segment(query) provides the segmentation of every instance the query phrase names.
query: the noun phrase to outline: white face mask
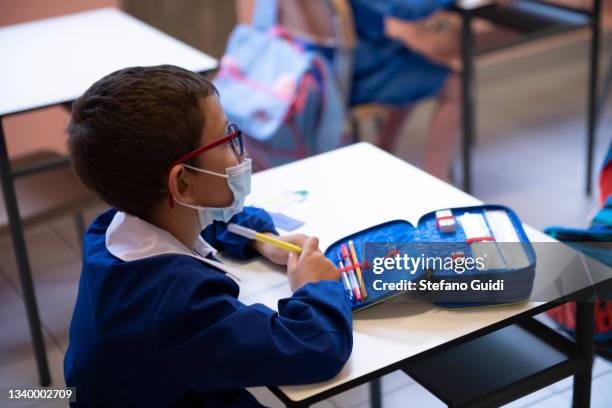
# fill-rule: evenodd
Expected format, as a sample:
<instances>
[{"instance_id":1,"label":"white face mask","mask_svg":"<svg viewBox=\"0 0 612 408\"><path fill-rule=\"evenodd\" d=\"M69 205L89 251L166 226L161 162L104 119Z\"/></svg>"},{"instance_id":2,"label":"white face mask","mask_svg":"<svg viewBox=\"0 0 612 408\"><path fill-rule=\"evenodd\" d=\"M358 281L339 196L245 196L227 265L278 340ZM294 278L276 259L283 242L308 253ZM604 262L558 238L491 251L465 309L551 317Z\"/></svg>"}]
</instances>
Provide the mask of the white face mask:
<instances>
[{"instance_id":1,"label":"white face mask","mask_svg":"<svg viewBox=\"0 0 612 408\"><path fill-rule=\"evenodd\" d=\"M242 162L235 166L230 167L226 169L226 174L222 174L184 164L182 165L192 170L226 178L230 189L234 197L232 204L227 207L207 207L183 203L174 199L177 204L198 210L198 219L202 230L216 220L224 222L228 222L235 214L240 213L243 209L246 196L250 193L251 185L251 158L245 158Z\"/></svg>"}]
</instances>

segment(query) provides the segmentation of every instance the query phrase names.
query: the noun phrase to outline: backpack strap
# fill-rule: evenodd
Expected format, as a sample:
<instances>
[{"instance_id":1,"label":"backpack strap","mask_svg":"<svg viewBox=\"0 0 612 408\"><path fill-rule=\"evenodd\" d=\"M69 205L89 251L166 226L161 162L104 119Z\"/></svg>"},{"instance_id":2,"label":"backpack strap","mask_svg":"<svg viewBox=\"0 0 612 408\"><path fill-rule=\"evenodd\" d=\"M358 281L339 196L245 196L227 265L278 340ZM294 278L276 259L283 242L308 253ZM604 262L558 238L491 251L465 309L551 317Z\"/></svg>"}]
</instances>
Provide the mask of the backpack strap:
<instances>
[{"instance_id":1,"label":"backpack strap","mask_svg":"<svg viewBox=\"0 0 612 408\"><path fill-rule=\"evenodd\" d=\"M252 25L254 27L265 31L266 30L272 27L277 23L278 17L278 0L256 0L255 3Z\"/></svg>"}]
</instances>

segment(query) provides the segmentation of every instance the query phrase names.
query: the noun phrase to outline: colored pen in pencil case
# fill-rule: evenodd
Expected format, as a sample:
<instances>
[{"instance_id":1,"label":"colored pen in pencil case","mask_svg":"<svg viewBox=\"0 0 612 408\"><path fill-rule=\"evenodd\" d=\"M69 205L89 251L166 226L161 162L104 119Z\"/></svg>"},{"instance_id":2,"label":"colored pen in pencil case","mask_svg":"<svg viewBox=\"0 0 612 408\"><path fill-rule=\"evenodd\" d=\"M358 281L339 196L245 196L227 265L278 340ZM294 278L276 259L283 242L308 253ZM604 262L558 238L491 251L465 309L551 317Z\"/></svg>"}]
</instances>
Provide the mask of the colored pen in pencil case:
<instances>
[{"instance_id":1,"label":"colored pen in pencil case","mask_svg":"<svg viewBox=\"0 0 612 408\"><path fill-rule=\"evenodd\" d=\"M359 259L358 259L354 243L351 239L348 243L353 263L357 267L355 269L359 283L361 291L362 297L365 298L367 297L367 293L363 279L361 269L359 265Z\"/></svg>"},{"instance_id":2,"label":"colored pen in pencil case","mask_svg":"<svg viewBox=\"0 0 612 408\"><path fill-rule=\"evenodd\" d=\"M344 288L346 295L352 303L355 301L355 296L350 282L349 277L346 271L340 273L340 278ZM337 255L337 260L336 264L339 269L343 269L344 266L340 252Z\"/></svg>"},{"instance_id":3,"label":"colored pen in pencil case","mask_svg":"<svg viewBox=\"0 0 612 408\"><path fill-rule=\"evenodd\" d=\"M354 269L349 269L348 274L350 283L357 300L361 301L363 297L362 296L360 286ZM345 267L353 267L353 262L349 253L348 248L346 244L341 244L341 254L344 261Z\"/></svg>"}]
</instances>

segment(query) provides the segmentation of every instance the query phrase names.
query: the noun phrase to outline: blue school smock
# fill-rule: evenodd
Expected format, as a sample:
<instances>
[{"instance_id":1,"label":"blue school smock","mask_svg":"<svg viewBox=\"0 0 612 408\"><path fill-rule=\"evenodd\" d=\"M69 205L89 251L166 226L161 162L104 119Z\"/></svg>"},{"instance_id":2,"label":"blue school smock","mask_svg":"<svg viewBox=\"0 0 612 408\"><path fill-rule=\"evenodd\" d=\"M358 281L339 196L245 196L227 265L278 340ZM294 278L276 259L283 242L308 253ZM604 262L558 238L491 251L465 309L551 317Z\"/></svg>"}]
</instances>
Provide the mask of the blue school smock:
<instances>
[{"instance_id":1,"label":"blue school smock","mask_svg":"<svg viewBox=\"0 0 612 408\"><path fill-rule=\"evenodd\" d=\"M394 106L405 106L439 93L450 72L448 67L432 62L422 55L408 48L401 42L387 37L384 32L384 16L391 16L410 21L422 19L449 5L452 0L350 0L357 37L357 45L353 55L353 72L349 102L351 106L369 103L376 103ZM306 48L320 53L332 62L334 53L332 48L306 43L302 43Z\"/></svg>"},{"instance_id":2,"label":"blue school smock","mask_svg":"<svg viewBox=\"0 0 612 408\"><path fill-rule=\"evenodd\" d=\"M350 101L352 105L367 103L377 103L396 106L405 106L439 93L450 72L448 67L430 61L424 56L406 47L403 43L386 37L384 31L384 16L391 16L410 21L424 18L450 4L451 0L351 0L358 41L354 56L354 70Z\"/></svg>"},{"instance_id":3,"label":"blue school smock","mask_svg":"<svg viewBox=\"0 0 612 408\"><path fill-rule=\"evenodd\" d=\"M69 343L64 362L66 385L76 388L76 407L100 406L185 407L246 407L261 406L244 387L311 383L326 380L336 375L349 357L352 347L352 329L350 305L339 282L323 281L306 285L278 303L278 313L261 304L246 305L238 301L239 287L234 280L219 269L187 253L177 253L171 247L181 245L169 234L141 220L110 209L94 220L84 237L84 259L76 303L70 327ZM228 232L225 223L216 222L203 231L200 249L212 249L205 256L206 261L215 260L213 246L234 257L245 259L256 255L248 240ZM117 219L122 219L118 228L138 224L142 229L120 230L120 238L125 240L149 232L134 244L136 248L128 249L125 261L112 254L107 246L107 232ZM269 215L262 210L248 207L230 221L261 231L275 231Z\"/></svg>"}]
</instances>

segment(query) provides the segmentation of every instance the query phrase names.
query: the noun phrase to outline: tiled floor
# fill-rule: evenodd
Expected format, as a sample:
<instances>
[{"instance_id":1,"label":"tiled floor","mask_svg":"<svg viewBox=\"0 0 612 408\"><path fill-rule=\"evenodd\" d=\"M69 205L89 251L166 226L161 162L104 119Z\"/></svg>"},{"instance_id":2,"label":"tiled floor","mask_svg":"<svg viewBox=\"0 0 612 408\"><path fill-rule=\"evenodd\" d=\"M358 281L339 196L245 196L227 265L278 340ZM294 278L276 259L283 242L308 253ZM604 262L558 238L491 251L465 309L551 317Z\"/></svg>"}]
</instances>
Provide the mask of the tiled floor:
<instances>
[{"instance_id":1,"label":"tiled floor","mask_svg":"<svg viewBox=\"0 0 612 408\"><path fill-rule=\"evenodd\" d=\"M596 207L596 200L583 196L585 83L586 67L582 57L571 61L552 61L548 64L517 68L515 75L505 70L501 79L495 80L495 72L482 73L486 80L479 83L478 114L479 137L474 156L475 182L474 194L486 201L509 205L519 213L526 222L540 228L553 224L585 226ZM67 331L79 275L80 249L70 217L57 220L50 224L29 228L26 234L52 374L56 386L62 383L62 358L67 345ZM0 244L0 386L17 385L35 385L37 380L23 305L21 301L15 263L9 237L1 236ZM384 407L436 407L444 405L423 388L398 371L383 378ZM567 407L571 400L571 378L511 403L510 407ZM397 149L398 155L418 164L422 149L422 129L428 108L427 103L415 113L416 119L406 127L406 137ZM612 407L612 364L598 358L594 368L593 407ZM316 405L320 407L367 407L369 397L366 385L362 386ZM612 125L612 100L602 119L598 148L598 159L609 142ZM280 402L263 388L254 391L268 405L279 406ZM90 210L86 216L90 219L98 210Z\"/></svg>"},{"instance_id":2,"label":"tiled floor","mask_svg":"<svg viewBox=\"0 0 612 408\"><path fill-rule=\"evenodd\" d=\"M516 210L523 220L535 227L542 228L551 225L585 226L597 207L596 197L585 197L586 93L587 65L585 60L587 47L583 45L568 50L512 61L503 66L489 66L477 70L478 87L475 93L477 129L476 146L473 155L473 194L486 202L504 204ZM406 135L398 145L396 154L412 163L420 164L422 160L425 131L428 124L432 103L427 101L416 109L406 127ZM595 169L599 168L612 136L612 95L610 95L599 127Z\"/></svg>"}]
</instances>

